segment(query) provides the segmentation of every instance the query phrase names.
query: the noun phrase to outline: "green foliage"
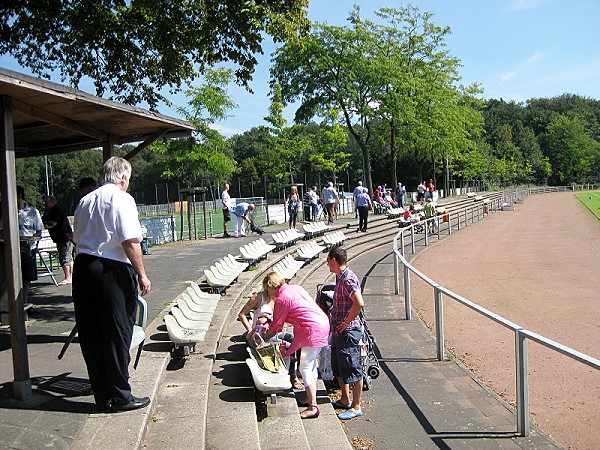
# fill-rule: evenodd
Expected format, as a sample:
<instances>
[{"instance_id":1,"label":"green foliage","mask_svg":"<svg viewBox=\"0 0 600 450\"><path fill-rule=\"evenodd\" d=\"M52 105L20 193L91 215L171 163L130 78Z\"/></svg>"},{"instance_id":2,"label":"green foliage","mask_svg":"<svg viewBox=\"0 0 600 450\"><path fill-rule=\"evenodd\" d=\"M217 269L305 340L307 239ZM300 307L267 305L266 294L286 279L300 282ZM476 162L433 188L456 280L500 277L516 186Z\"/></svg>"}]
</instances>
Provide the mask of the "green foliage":
<instances>
[{"instance_id":1,"label":"green foliage","mask_svg":"<svg viewBox=\"0 0 600 450\"><path fill-rule=\"evenodd\" d=\"M229 144L223 136L210 126L216 121L226 118L229 111L237 106L229 97L226 87L234 78L231 69L208 69L204 84L185 90L189 99L186 107L178 107L179 112L189 121L194 124L196 130L195 135L189 138L171 140L166 143L160 142L153 144L152 149L157 155L157 163L162 169L162 175L167 179L181 180L186 186L190 187L197 182L203 183L212 180L222 180L236 170L235 161L226 154Z\"/></svg>"},{"instance_id":2,"label":"green foliage","mask_svg":"<svg viewBox=\"0 0 600 450\"><path fill-rule=\"evenodd\" d=\"M58 70L62 79L67 80L76 87L85 76L93 80L98 96L111 91L117 100L132 104L145 101L153 108L164 99L160 91L164 88L175 91L195 79L197 69L203 74L208 68L228 60L235 65L237 82L247 87L257 62L254 54L262 52L262 43L267 33L277 42L294 39L308 30L309 22L306 16L307 0L274 1L166 0L105 0L77 2L61 2L4 0L0 5L0 55L9 54L15 57L21 65L30 68L35 74L47 77L53 70Z\"/></svg>"}]
</instances>

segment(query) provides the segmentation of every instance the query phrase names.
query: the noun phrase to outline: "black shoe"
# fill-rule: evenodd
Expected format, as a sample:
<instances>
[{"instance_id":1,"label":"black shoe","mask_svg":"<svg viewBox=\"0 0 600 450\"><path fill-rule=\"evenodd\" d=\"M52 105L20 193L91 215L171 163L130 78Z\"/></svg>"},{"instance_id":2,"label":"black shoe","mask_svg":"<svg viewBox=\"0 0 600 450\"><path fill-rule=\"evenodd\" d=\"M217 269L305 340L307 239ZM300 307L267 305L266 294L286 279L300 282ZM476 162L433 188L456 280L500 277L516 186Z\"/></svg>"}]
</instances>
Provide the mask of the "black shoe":
<instances>
[{"instance_id":1,"label":"black shoe","mask_svg":"<svg viewBox=\"0 0 600 450\"><path fill-rule=\"evenodd\" d=\"M139 398L132 395L132 399L128 402L121 403L119 402L113 402L110 409L111 412L121 412L134 410L146 407L150 404L150 397L141 397Z\"/></svg>"},{"instance_id":2,"label":"black shoe","mask_svg":"<svg viewBox=\"0 0 600 450\"><path fill-rule=\"evenodd\" d=\"M223 236L224 238L231 237L231 235L229 233L225 232L224 232Z\"/></svg>"}]
</instances>

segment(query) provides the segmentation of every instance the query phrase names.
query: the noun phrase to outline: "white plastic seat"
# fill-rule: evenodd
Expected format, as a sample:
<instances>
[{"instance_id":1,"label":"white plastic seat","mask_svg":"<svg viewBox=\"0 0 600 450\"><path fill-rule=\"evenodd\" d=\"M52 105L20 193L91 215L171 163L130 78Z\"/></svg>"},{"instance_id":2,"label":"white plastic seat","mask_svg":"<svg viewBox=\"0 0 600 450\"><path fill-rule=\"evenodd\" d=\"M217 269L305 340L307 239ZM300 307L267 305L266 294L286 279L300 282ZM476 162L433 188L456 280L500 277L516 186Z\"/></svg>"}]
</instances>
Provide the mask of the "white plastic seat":
<instances>
[{"instance_id":1,"label":"white plastic seat","mask_svg":"<svg viewBox=\"0 0 600 450\"><path fill-rule=\"evenodd\" d=\"M256 389L262 393L267 395L289 390L292 388L287 368L282 365L277 373L271 372L262 368L258 362L251 348L247 348L250 356L246 361L252 376Z\"/></svg>"},{"instance_id":2,"label":"white plastic seat","mask_svg":"<svg viewBox=\"0 0 600 450\"><path fill-rule=\"evenodd\" d=\"M189 288L191 288L195 293L198 298L207 299L211 299L218 302L220 299L220 295L203 291L201 289L199 285L193 281L189 281L190 285Z\"/></svg>"},{"instance_id":3,"label":"white plastic seat","mask_svg":"<svg viewBox=\"0 0 600 450\"><path fill-rule=\"evenodd\" d=\"M190 309L196 312L201 313L214 313L215 310L218 303L218 301L214 300L198 299L200 300L196 301L191 296L184 292L177 297L177 301L182 300L187 302Z\"/></svg>"},{"instance_id":4,"label":"white plastic seat","mask_svg":"<svg viewBox=\"0 0 600 450\"><path fill-rule=\"evenodd\" d=\"M197 312L191 309L186 301L180 300L177 304L177 308L181 310L185 317L191 320L211 321L214 313L206 312Z\"/></svg>"},{"instance_id":5,"label":"white plastic seat","mask_svg":"<svg viewBox=\"0 0 600 450\"><path fill-rule=\"evenodd\" d=\"M206 330L192 330L183 328L172 315L166 314L164 318L165 323L169 337L169 338L176 348L181 347L195 347L197 343L204 340L206 334Z\"/></svg>"},{"instance_id":6,"label":"white plastic seat","mask_svg":"<svg viewBox=\"0 0 600 450\"><path fill-rule=\"evenodd\" d=\"M171 313L176 320L179 325L183 328L193 330L208 330L210 325L210 321L198 320L189 319L183 314L182 310L177 307L171 307Z\"/></svg>"}]
</instances>

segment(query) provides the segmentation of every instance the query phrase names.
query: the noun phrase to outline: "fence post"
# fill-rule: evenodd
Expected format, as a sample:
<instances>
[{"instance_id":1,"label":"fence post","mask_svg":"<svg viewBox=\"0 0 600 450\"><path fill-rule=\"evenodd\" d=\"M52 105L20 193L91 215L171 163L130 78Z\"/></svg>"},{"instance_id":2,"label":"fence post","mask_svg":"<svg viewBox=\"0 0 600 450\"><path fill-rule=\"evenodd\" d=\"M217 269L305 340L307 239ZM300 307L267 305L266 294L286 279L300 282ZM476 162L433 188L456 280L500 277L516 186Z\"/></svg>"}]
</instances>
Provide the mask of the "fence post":
<instances>
[{"instance_id":1,"label":"fence post","mask_svg":"<svg viewBox=\"0 0 600 450\"><path fill-rule=\"evenodd\" d=\"M437 358L440 362L444 360L444 333L443 310L443 306L442 293L438 287L434 287L435 311L436 333L436 338Z\"/></svg>"},{"instance_id":2,"label":"fence post","mask_svg":"<svg viewBox=\"0 0 600 450\"><path fill-rule=\"evenodd\" d=\"M415 243L415 239L414 224L411 224L410 228L411 232L411 248L412 254L415 254L416 252Z\"/></svg>"},{"instance_id":3,"label":"fence post","mask_svg":"<svg viewBox=\"0 0 600 450\"><path fill-rule=\"evenodd\" d=\"M411 300L410 277L410 272L409 268L405 265L403 265L404 277L404 285L405 307L405 314L406 320L411 320L412 315L411 306Z\"/></svg>"},{"instance_id":4,"label":"fence post","mask_svg":"<svg viewBox=\"0 0 600 450\"><path fill-rule=\"evenodd\" d=\"M397 244L397 240L394 240L394 249L393 253L394 261L394 291L395 295L399 295L400 291L399 280L399 271L398 256L396 252L398 251ZM401 245L403 246L403 238L402 241Z\"/></svg>"},{"instance_id":5,"label":"fence post","mask_svg":"<svg viewBox=\"0 0 600 450\"><path fill-rule=\"evenodd\" d=\"M530 429L529 424L528 384L528 346L527 337L523 334L520 328L515 331L515 345L516 367L516 392L517 414L517 433L521 436L529 436Z\"/></svg>"}]
</instances>

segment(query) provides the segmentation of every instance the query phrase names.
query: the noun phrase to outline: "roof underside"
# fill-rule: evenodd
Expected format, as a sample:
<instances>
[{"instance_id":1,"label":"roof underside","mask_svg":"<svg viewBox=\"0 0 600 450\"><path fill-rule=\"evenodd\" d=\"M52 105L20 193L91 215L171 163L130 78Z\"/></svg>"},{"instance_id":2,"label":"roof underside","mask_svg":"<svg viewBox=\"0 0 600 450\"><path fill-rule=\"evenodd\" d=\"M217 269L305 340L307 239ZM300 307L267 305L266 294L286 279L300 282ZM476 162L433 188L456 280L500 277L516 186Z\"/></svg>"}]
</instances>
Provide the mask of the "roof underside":
<instances>
[{"instance_id":1,"label":"roof underside","mask_svg":"<svg viewBox=\"0 0 600 450\"><path fill-rule=\"evenodd\" d=\"M117 145L135 142L148 142L161 138L189 136L194 128L190 123L139 108L133 107L97 97L81 91L5 69L0 68L0 95L12 98L15 157L27 157L68 152L101 147L106 142Z\"/></svg>"}]
</instances>

